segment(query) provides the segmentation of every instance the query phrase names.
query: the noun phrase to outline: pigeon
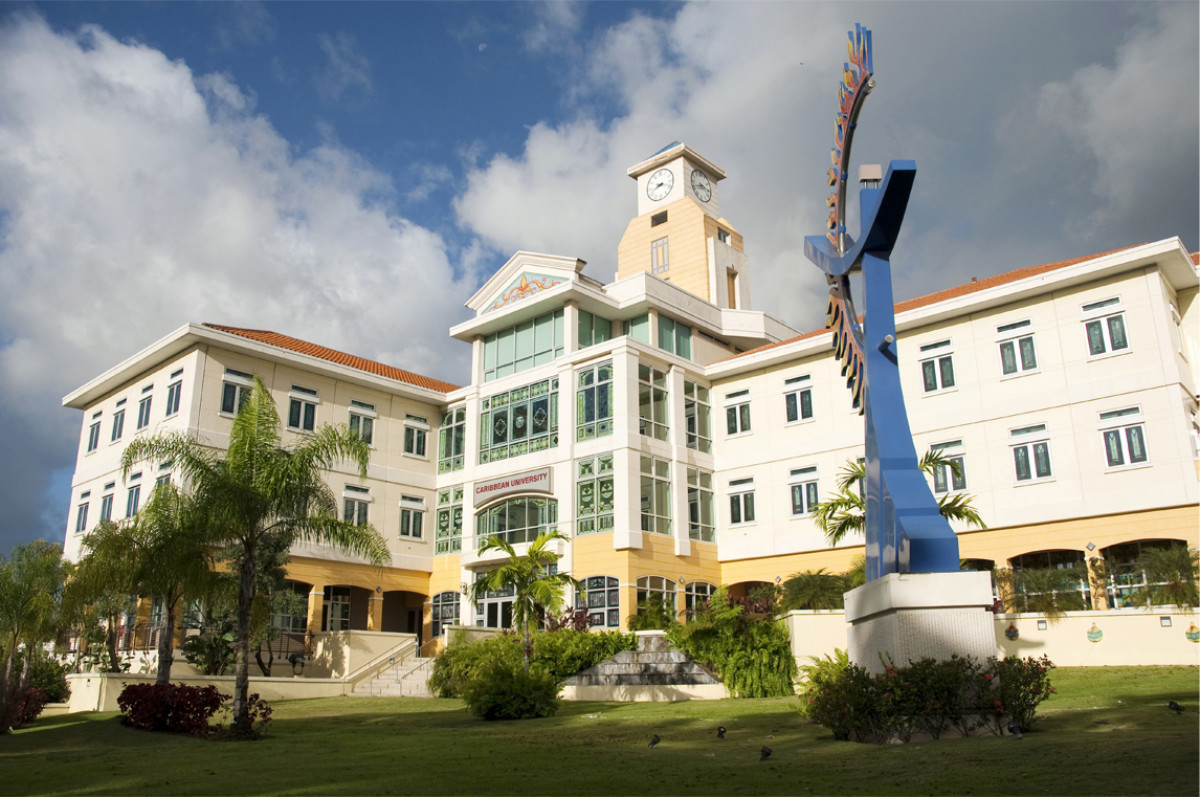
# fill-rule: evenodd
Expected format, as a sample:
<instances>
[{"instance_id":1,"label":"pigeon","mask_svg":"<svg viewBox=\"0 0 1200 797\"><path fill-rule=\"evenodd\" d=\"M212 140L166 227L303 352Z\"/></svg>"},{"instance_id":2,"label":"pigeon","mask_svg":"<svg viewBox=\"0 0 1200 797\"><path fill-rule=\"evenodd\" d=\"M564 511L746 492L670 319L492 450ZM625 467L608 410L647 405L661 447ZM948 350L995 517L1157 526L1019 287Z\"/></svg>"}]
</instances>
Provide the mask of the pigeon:
<instances>
[{"instance_id":1,"label":"pigeon","mask_svg":"<svg viewBox=\"0 0 1200 797\"><path fill-rule=\"evenodd\" d=\"M1184 709L1181 705L1173 700L1168 702L1168 708L1174 711L1180 715L1183 713Z\"/></svg>"},{"instance_id":2,"label":"pigeon","mask_svg":"<svg viewBox=\"0 0 1200 797\"><path fill-rule=\"evenodd\" d=\"M717 739L724 739L726 732L726 728L723 726L719 726L717 730Z\"/></svg>"},{"instance_id":3,"label":"pigeon","mask_svg":"<svg viewBox=\"0 0 1200 797\"><path fill-rule=\"evenodd\" d=\"M769 758L773 752L771 748L765 746L761 748L760 757L759 761L763 761Z\"/></svg>"},{"instance_id":4,"label":"pigeon","mask_svg":"<svg viewBox=\"0 0 1200 797\"><path fill-rule=\"evenodd\" d=\"M1008 729L1011 735L1017 740L1023 739L1023 733L1019 724L1014 721L1010 721L1008 725Z\"/></svg>"},{"instance_id":5,"label":"pigeon","mask_svg":"<svg viewBox=\"0 0 1200 797\"><path fill-rule=\"evenodd\" d=\"M658 745L661 740L657 734L653 734L648 744L648 748L654 748Z\"/></svg>"}]
</instances>

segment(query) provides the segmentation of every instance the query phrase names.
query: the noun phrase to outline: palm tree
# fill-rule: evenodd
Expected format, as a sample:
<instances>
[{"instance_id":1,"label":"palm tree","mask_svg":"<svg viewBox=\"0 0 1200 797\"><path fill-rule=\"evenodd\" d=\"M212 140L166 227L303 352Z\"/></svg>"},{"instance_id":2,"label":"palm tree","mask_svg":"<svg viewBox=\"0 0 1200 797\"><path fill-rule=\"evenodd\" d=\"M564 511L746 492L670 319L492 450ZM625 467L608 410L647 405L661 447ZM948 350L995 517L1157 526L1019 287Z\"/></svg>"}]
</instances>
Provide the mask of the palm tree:
<instances>
[{"instance_id":1,"label":"palm tree","mask_svg":"<svg viewBox=\"0 0 1200 797\"><path fill-rule=\"evenodd\" d=\"M130 525L116 523L110 520L103 520L81 541L84 554L76 564L64 591L63 605L65 614L77 625L87 623L97 618L104 621L108 672L119 672L121 668L117 650L117 636L121 618L138 594L138 580L135 566L138 558L138 548Z\"/></svg>"},{"instance_id":2,"label":"palm tree","mask_svg":"<svg viewBox=\"0 0 1200 797\"><path fill-rule=\"evenodd\" d=\"M1154 605L1172 605L1183 607L1200 605L1200 591L1197 586L1197 571L1200 560L1200 551L1176 544L1165 547L1144 548L1134 566L1146 574L1147 588L1139 594L1140 601L1147 607Z\"/></svg>"},{"instance_id":3,"label":"palm tree","mask_svg":"<svg viewBox=\"0 0 1200 797\"><path fill-rule=\"evenodd\" d=\"M520 627L523 639L524 669L529 670L532 647L530 621L536 618L539 609L551 613L560 612L565 604L564 589L576 586L576 580L566 573L557 572L556 566L561 556L547 547L551 542L569 540L561 531L543 532L530 543L524 555L518 555L512 545L498 535L487 536L479 550L481 554L494 550L501 551L508 557L508 561L496 568L481 574L469 589L470 598L477 603L487 592L512 589L514 594L512 613L514 623Z\"/></svg>"},{"instance_id":4,"label":"palm tree","mask_svg":"<svg viewBox=\"0 0 1200 797\"><path fill-rule=\"evenodd\" d=\"M1069 568L1063 569L1046 567L1015 570L1006 568L998 568L993 571L993 577L1000 588L1006 611L1012 612L1041 614L1053 623L1066 616L1067 611L1076 611L1088 608L1080 589L1080 575L1077 570Z\"/></svg>"},{"instance_id":5,"label":"palm tree","mask_svg":"<svg viewBox=\"0 0 1200 797\"><path fill-rule=\"evenodd\" d=\"M849 459L839 472L837 480L837 493L814 507L814 519L818 527L822 530L829 545L838 545L848 534L865 532L865 502L859 488L865 479L865 462ZM942 515L951 522L957 521L981 528L987 528L982 518L973 506L973 496L965 493L947 493L936 500ZM930 477L941 467L949 467L956 476L962 477L962 468L958 460L947 457L939 450L929 450L920 459L919 468Z\"/></svg>"},{"instance_id":6,"label":"palm tree","mask_svg":"<svg viewBox=\"0 0 1200 797\"><path fill-rule=\"evenodd\" d=\"M0 652L4 657L3 668L0 672L0 732L8 730L12 723L14 710L27 685L36 649L42 643L53 639L58 629L59 608L65 573L59 545L39 540L14 547L10 560L0 559ZM22 645L26 649L21 673L14 678L14 663L17 651Z\"/></svg>"},{"instance_id":7,"label":"palm tree","mask_svg":"<svg viewBox=\"0 0 1200 797\"><path fill-rule=\"evenodd\" d=\"M369 525L358 526L339 518L337 500L322 478L323 472L344 461L352 462L361 478L365 478L369 454L367 442L344 426L324 426L289 448L280 446L280 423L274 400L257 376L248 398L233 421L225 456L192 437L178 433L135 439L124 452L121 464L126 474L141 460L170 461L204 515L211 542L231 548L233 569L238 578L233 728L243 736L253 733L248 703L249 657L260 552L273 541L286 548L302 539L340 547L380 567L390 559L384 539Z\"/></svg>"},{"instance_id":8,"label":"palm tree","mask_svg":"<svg viewBox=\"0 0 1200 797\"><path fill-rule=\"evenodd\" d=\"M798 609L813 610L825 610L840 609L844 607L844 593L848 590L847 578L845 574L826 572L825 567L814 570L807 570L793 574L782 584L782 610L787 611Z\"/></svg>"}]
</instances>

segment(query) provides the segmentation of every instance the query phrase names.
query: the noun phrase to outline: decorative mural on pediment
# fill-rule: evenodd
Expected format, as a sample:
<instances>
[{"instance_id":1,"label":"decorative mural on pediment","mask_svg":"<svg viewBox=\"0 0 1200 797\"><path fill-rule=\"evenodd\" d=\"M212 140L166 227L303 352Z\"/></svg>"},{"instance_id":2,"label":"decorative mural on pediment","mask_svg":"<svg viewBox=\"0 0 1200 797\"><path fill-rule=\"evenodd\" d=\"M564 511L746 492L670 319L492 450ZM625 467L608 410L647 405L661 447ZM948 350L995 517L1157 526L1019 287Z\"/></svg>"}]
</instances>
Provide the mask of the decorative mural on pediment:
<instances>
[{"instance_id":1,"label":"decorative mural on pediment","mask_svg":"<svg viewBox=\"0 0 1200 797\"><path fill-rule=\"evenodd\" d=\"M497 295L493 301L484 312L489 312L526 299L542 291L547 290L563 282L563 280L547 275L524 272Z\"/></svg>"}]
</instances>

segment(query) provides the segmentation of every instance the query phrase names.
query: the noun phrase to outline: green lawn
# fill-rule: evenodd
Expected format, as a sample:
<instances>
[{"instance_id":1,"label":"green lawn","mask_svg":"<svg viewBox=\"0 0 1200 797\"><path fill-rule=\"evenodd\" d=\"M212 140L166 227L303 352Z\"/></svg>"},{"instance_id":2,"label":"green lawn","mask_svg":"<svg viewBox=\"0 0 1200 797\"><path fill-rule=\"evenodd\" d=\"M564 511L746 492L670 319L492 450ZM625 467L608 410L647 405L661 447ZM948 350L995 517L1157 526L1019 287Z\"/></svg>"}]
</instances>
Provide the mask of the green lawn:
<instances>
[{"instance_id":1,"label":"green lawn","mask_svg":"<svg viewBox=\"0 0 1200 797\"><path fill-rule=\"evenodd\" d=\"M567 703L554 718L496 724L475 720L454 700L340 698L278 703L268 737L253 743L216 742L129 730L112 714L85 714L46 719L0 740L0 794L657 794L915 794L1196 795L1198 761L1198 667L1123 667L1054 670L1053 682L1059 693L1041 707L1039 725L1020 742L1008 736L947 739L881 747L833 741L827 730L800 720L797 699L737 700L667 704ZM1165 707L1172 698L1186 707L1181 717ZM775 751L768 761L758 761L764 744ZM654 732L663 738L656 750L646 746ZM725 741L715 738L718 724L729 728Z\"/></svg>"}]
</instances>

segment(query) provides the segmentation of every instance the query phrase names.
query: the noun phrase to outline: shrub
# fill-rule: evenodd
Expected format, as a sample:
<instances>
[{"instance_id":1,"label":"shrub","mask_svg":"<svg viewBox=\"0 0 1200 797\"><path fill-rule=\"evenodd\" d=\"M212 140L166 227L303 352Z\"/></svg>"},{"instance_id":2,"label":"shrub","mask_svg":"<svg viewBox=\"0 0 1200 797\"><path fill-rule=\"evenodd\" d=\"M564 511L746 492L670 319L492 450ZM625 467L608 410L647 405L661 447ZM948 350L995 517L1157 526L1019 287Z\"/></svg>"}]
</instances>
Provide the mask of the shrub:
<instances>
[{"instance_id":1,"label":"shrub","mask_svg":"<svg viewBox=\"0 0 1200 797\"><path fill-rule=\"evenodd\" d=\"M209 730L209 721L229 696L220 694L215 686L190 686L174 684L130 684L125 687L118 698L118 706L121 710L123 723L139 729L199 735Z\"/></svg>"},{"instance_id":2,"label":"shrub","mask_svg":"<svg viewBox=\"0 0 1200 797\"><path fill-rule=\"evenodd\" d=\"M251 736L256 737L263 733L270 722L273 711L272 707L256 693L250 693L247 698L247 712L250 720ZM222 715L232 716L232 699L221 706ZM223 730L223 721L216 726L217 731Z\"/></svg>"},{"instance_id":3,"label":"shrub","mask_svg":"<svg viewBox=\"0 0 1200 797\"><path fill-rule=\"evenodd\" d=\"M505 661L495 660L486 664L462 689L462 698L475 716L487 720L512 720L552 716L559 707L558 691L559 683L556 677L538 666L532 666L528 672L524 670L522 662L517 662L515 666Z\"/></svg>"},{"instance_id":4,"label":"shrub","mask_svg":"<svg viewBox=\"0 0 1200 797\"><path fill-rule=\"evenodd\" d=\"M895 740L908 741L914 732L925 732L936 738L949 727L968 737L984 730L998 733L1007 721L1014 720L1025 730L1033 724L1036 706L1053 693L1047 673L1054 665L1047 659L988 659L985 665L973 659L954 656L946 660L922 659L901 667L890 664L874 676L851 662L843 651L802 668L801 714L833 731L835 739L885 743Z\"/></svg>"},{"instance_id":5,"label":"shrub","mask_svg":"<svg viewBox=\"0 0 1200 797\"><path fill-rule=\"evenodd\" d=\"M25 688L16 701L12 719L10 724L12 728L20 728L30 724L39 716L48 700L46 692L35 686L30 686Z\"/></svg>"},{"instance_id":6,"label":"shrub","mask_svg":"<svg viewBox=\"0 0 1200 797\"><path fill-rule=\"evenodd\" d=\"M992 660L999 685L999 699L1002 712L1024 729L1028 729L1034 724L1036 707L1056 692L1050 682L1049 671L1056 666L1047 657L1043 655L1040 659L1028 658L1023 659L1010 657L998 661Z\"/></svg>"},{"instance_id":7,"label":"shrub","mask_svg":"<svg viewBox=\"0 0 1200 797\"><path fill-rule=\"evenodd\" d=\"M534 634L531 666L535 664L558 681L564 680L624 650L636 648L636 635L617 632L592 633L564 629ZM434 662L430 682L431 689L441 697L462 697L464 686L479 676L485 666L496 660L510 666L522 666L521 640L514 635L503 635L476 642L454 642Z\"/></svg>"},{"instance_id":8,"label":"shrub","mask_svg":"<svg viewBox=\"0 0 1200 797\"><path fill-rule=\"evenodd\" d=\"M66 675L71 672L71 666L43 656L36 656L32 659L29 681L29 685L37 688L45 693L45 702L52 703L61 703L68 702L70 695L70 690Z\"/></svg>"}]
</instances>

